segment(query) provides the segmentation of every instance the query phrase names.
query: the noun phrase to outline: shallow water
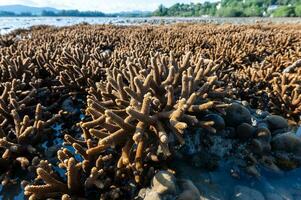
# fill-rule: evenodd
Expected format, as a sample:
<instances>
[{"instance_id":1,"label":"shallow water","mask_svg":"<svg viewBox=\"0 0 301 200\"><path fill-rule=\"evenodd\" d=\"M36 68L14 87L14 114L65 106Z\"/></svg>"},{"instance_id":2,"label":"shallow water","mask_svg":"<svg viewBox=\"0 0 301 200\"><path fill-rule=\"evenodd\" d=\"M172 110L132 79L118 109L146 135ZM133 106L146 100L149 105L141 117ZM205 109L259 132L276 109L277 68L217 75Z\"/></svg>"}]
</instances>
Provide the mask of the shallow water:
<instances>
[{"instance_id":1,"label":"shallow water","mask_svg":"<svg viewBox=\"0 0 301 200\"><path fill-rule=\"evenodd\" d=\"M200 138L204 137L205 132L199 129L186 133L185 138L185 145L180 148L181 156L176 156L171 165L171 167L175 169L177 178L191 180L199 190L202 196L201 200L230 200L234 199L235 189L237 186L241 186L256 190L261 193L266 200L301 200L301 168L299 168L288 171L281 170L276 172L263 166L258 167L257 169L261 176L257 178L246 173L242 169L238 167L235 156L232 157L222 158L232 147L233 141L227 139L219 140L220 136L214 137L216 141L210 148L222 159L219 160L217 169L211 170L205 169L200 167L196 167L193 160L188 158L201 151L203 147L200 147ZM301 126L292 128L292 131L299 137L301 137ZM258 200L254 197L252 198L242 198L239 200ZM203 156L201 159L209 159L214 160L213 156L208 158ZM261 119L253 117L255 122Z\"/></svg>"},{"instance_id":2,"label":"shallow water","mask_svg":"<svg viewBox=\"0 0 301 200\"><path fill-rule=\"evenodd\" d=\"M235 186L246 186L250 188L254 189L260 192L266 197L272 194L277 195L279 199L288 200L301 200L301 168L297 169L287 172L283 172L283 174L277 174L261 169L261 174L263 175L259 179L246 176L239 179L235 179L230 175L230 171L232 168L231 160L227 162L220 162L220 166L217 170L210 172L192 167L188 163L182 162L177 162L178 177L180 178L191 179L198 188L203 196L209 199L218 200L229 200L233 198L234 190Z\"/></svg>"},{"instance_id":3,"label":"shallow water","mask_svg":"<svg viewBox=\"0 0 301 200\"><path fill-rule=\"evenodd\" d=\"M220 24L224 23L243 24L250 24L258 22L263 22L286 23L301 23L301 18L260 18L256 17L244 18L228 18L206 17L193 17L189 18L173 17L160 17L138 18L128 18L118 17L114 18L108 17L0 17L0 34L4 34L8 33L13 30L20 28L28 28L35 25L41 25L41 24L57 26L68 26L76 24L85 22L91 24L107 24L128 25L151 24L167 24L181 22L209 23L215 23Z\"/></svg>"}]
</instances>

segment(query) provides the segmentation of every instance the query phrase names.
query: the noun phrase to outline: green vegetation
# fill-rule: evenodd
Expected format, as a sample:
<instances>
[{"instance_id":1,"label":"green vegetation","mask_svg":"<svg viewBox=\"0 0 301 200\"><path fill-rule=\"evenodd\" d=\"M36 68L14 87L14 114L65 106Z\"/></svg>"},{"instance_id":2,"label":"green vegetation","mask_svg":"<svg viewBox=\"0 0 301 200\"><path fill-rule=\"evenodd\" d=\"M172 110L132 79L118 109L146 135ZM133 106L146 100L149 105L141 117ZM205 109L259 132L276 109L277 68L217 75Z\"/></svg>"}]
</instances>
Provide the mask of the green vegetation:
<instances>
[{"instance_id":1,"label":"green vegetation","mask_svg":"<svg viewBox=\"0 0 301 200\"><path fill-rule=\"evenodd\" d=\"M295 5L295 12L296 16L301 16L301 5L297 5L296 7Z\"/></svg>"},{"instance_id":2,"label":"green vegetation","mask_svg":"<svg viewBox=\"0 0 301 200\"><path fill-rule=\"evenodd\" d=\"M40 14L33 14L29 12L23 12L16 14L18 13L7 11L0 11L0 17L21 17L34 16L53 17L148 17L152 16L152 12L139 12L141 11L126 12L114 13L106 14L102 12L96 11L88 11L68 10L61 10L56 12L47 10L43 10Z\"/></svg>"},{"instance_id":3,"label":"green vegetation","mask_svg":"<svg viewBox=\"0 0 301 200\"><path fill-rule=\"evenodd\" d=\"M43 10L41 14L39 15L35 15L29 12L23 12L19 14L12 12L4 11L0 11L0 17L14 17L19 16L23 17L30 16L55 16L59 17L63 16L82 17L104 17L106 16L104 13L96 11L86 11L82 12L77 10L63 10L56 12Z\"/></svg>"},{"instance_id":4,"label":"green vegetation","mask_svg":"<svg viewBox=\"0 0 301 200\"><path fill-rule=\"evenodd\" d=\"M290 6L281 6L275 10L272 14L274 17L293 17L295 16L295 12L294 7Z\"/></svg>"},{"instance_id":5,"label":"green vegetation","mask_svg":"<svg viewBox=\"0 0 301 200\"><path fill-rule=\"evenodd\" d=\"M201 3L193 4L194 3L188 4L182 4L178 3L174 5L169 8L164 7L166 6L160 5L159 8L152 14L155 16L180 16L184 17L191 16L213 15L217 14L216 13L216 6L219 4L215 3L212 3L206 2L202 4Z\"/></svg>"},{"instance_id":6,"label":"green vegetation","mask_svg":"<svg viewBox=\"0 0 301 200\"><path fill-rule=\"evenodd\" d=\"M198 3L182 4L178 3L168 8L161 4L158 9L152 13L155 16L178 16L183 17L202 16L206 15L210 16L231 17L251 17L258 16L289 17L294 17L301 16L301 0L222 0L219 2L212 2Z\"/></svg>"},{"instance_id":7,"label":"green vegetation","mask_svg":"<svg viewBox=\"0 0 301 200\"><path fill-rule=\"evenodd\" d=\"M0 17L2 17L6 16L4 17L9 16L15 16L17 15L13 12L4 11L0 11Z\"/></svg>"},{"instance_id":8,"label":"green vegetation","mask_svg":"<svg viewBox=\"0 0 301 200\"><path fill-rule=\"evenodd\" d=\"M99 11L89 11L67 10L60 10L54 11L44 10L38 14L27 12L19 13L8 11L0 11L0 17L5 16L9 16L13 17L18 16L49 16L60 17L64 16L79 17L135 17L166 16L189 17L207 16L230 17L301 17L301 0L219 0L221 1L216 0L215 2L193 3L188 4L178 3L166 8L164 5L160 5L154 12L138 12L140 11L129 12L111 13L107 14Z\"/></svg>"}]
</instances>

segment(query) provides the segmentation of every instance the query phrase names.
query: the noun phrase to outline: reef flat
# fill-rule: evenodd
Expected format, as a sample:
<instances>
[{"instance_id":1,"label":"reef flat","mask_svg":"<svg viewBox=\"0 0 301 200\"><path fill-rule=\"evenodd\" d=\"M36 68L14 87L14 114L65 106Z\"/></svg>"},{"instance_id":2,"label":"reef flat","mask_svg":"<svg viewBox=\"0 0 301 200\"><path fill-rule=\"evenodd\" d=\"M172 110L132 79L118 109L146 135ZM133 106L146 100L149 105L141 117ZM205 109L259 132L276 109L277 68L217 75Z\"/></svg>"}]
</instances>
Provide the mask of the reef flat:
<instances>
[{"instance_id":1,"label":"reef flat","mask_svg":"<svg viewBox=\"0 0 301 200\"><path fill-rule=\"evenodd\" d=\"M80 24L68 27L36 26L26 30L19 29L0 37L0 151L1 189L22 186L21 198L39 199L200 199L204 192L192 177L188 179L192 174L218 170L230 174L232 179L240 179L245 176L261 179L263 171L280 175L299 168L301 164L301 25L286 25L260 23L252 25L180 24L168 25L121 26ZM236 185L233 196L221 195L218 199L275 199L274 193L262 194L255 190ZM291 199L301 198L301 193L293 193ZM6 194L2 199L9 199L18 194ZM191 174L187 170L191 167Z\"/></svg>"}]
</instances>

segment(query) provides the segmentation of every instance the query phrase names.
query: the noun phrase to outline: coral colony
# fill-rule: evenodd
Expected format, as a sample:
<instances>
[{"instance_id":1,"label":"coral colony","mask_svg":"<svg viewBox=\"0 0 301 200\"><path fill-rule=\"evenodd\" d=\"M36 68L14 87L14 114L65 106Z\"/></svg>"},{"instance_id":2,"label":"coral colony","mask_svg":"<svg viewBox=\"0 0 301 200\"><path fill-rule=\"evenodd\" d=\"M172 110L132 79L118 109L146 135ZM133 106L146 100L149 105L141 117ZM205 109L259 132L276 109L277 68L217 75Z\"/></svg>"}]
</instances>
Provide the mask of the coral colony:
<instances>
[{"instance_id":1,"label":"coral colony","mask_svg":"<svg viewBox=\"0 0 301 200\"><path fill-rule=\"evenodd\" d=\"M166 170L170 173L177 174L169 165L178 154L188 155L183 149L187 149L189 137L197 137L198 145L203 152L211 146L208 142L216 136L233 141L231 150L219 159L234 157L240 160L240 169L251 176L260 177L258 166L263 165L275 171L295 169L301 165L301 139L295 135L296 127L300 126L301 100L301 50L300 25L285 26L266 24L246 25L236 26L232 25L180 24L164 26L158 25L132 26L93 25L81 24L75 26L59 28L44 26L33 27L29 30L17 30L0 38L0 82L0 119L1 175L2 185L21 184L27 199L136 199L140 188L149 187L153 176L161 170ZM205 163L209 171L219 166L215 163ZM189 192L185 191L179 195L180 199L188 199ZM201 140L199 132L203 135Z\"/></svg>"}]
</instances>

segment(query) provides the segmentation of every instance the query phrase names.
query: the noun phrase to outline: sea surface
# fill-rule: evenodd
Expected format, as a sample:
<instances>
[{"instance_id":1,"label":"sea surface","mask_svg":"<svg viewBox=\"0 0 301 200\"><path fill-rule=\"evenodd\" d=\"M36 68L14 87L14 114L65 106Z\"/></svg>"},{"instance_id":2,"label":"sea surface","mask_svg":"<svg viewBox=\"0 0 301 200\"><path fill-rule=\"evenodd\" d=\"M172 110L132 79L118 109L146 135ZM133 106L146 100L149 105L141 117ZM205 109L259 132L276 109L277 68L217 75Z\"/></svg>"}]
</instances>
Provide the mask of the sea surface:
<instances>
[{"instance_id":1,"label":"sea surface","mask_svg":"<svg viewBox=\"0 0 301 200\"><path fill-rule=\"evenodd\" d=\"M44 24L42 25L63 26L68 26L85 22L91 24L106 24L129 25L152 24L167 24L183 22L198 23L214 23L221 24L225 23L242 24L251 24L259 22L289 23L301 23L301 18L259 18L255 17L245 18L228 18L206 17L193 17L189 18L173 17L160 17L138 18L131 18L117 17L113 18L107 17L0 17L0 34L4 34L8 33L13 30L21 28L24 29L28 28L32 26L39 25Z\"/></svg>"}]
</instances>

